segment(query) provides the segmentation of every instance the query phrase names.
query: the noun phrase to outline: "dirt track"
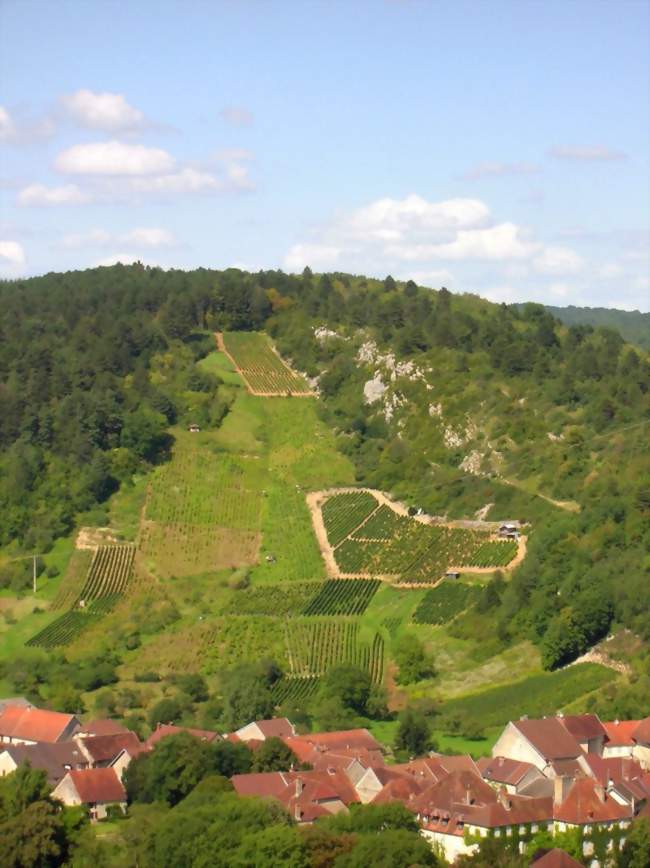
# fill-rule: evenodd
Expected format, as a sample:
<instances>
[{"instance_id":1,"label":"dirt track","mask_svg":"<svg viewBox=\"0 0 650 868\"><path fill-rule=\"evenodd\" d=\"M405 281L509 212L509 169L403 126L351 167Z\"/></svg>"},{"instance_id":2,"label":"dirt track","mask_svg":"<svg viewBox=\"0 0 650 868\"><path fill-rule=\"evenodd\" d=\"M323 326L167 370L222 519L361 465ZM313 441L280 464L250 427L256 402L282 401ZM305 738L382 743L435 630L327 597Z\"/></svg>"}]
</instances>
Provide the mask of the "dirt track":
<instances>
[{"instance_id":1,"label":"dirt track","mask_svg":"<svg viewBox=\"0 0 650 868\"><path fill-rule=\"evenodd\" d=\"M398 514L410 518L423 524L459 528L459 521L442 522L438 520L432 521L430 516L409 516L407 506L388 497L384 492L374 489L349 486L316 491L306 494L306 500L311 516L313 528L326 566L327 575L331 578L376 578L393 584L397 587L419 588L424 587L434 587L442 581L444 577L425 583L400 582L398 575L380 575L368 573L343 573L336 562L333 548L329 542L322 515L322 506L326 499L336 494L365 491L373 495L377 500L379 505L385 505ZM448 567L446 571L487 574L499 571L507 572L512 570L522 562L526 554L526 536L520 536L518 540L518 549L515 558L507 565L500 567ZM371 516L367 516L352 533L364 525ZM491 531L496 523L486 523Z\"/></svg>"}]
</instances>

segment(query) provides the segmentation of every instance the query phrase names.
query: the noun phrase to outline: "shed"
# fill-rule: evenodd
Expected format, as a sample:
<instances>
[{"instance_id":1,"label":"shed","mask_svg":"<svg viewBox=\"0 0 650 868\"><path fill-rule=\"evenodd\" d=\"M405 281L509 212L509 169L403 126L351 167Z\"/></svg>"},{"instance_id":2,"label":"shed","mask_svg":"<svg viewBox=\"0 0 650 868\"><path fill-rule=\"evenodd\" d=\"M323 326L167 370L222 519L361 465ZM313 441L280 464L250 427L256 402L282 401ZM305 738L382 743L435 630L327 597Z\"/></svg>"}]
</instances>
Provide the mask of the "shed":
<instances>
[{"instance_id":1,"label":"shed","mask_svg":"<svg viewBox=\"0 0 650 868\"><path fill-rule=\"evenodd\" d=\"M195 424L191 424L190 426L189 424L188 431L191 433L199 433L201 429L200 429L199 425Z\"/></svg>"}]
</instances>

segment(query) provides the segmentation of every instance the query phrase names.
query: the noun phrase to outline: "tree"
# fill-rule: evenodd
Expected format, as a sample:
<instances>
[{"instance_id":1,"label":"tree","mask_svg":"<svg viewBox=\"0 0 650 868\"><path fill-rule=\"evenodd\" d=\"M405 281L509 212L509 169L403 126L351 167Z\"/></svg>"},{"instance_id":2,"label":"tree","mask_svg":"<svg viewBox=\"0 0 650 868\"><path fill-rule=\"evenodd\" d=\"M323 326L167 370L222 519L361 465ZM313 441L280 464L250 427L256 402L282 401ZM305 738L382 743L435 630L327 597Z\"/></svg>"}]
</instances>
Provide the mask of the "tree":
<instances>
[{"instance_id":1,"label":"tree","mask_svg":"<svg viewBox=\"0 0 650 868\"><path fill-rule=\"evenodd\" d=\"M416 833L398 829L384 831L379 835L366 835L361 838L358 843L350 853L339 857L336 861L336 868L367 868L371 866L375 868L405 868L405 866L438 866L439 862L432 850L430 844Z\"/></svg>"},{"instance_id":2,"label":"tree","mask_svg":"<svg viewBox=\"0 0 650 868\"><path fill-rule=\"evenodd\" d=\"M280 826L272 825L265 829L245 836L237 852L237 864L244 866L253 865L257 868L311 868L307 847L297 828L293 826Z\"/></svg>"},{"instance_id":3,"label":"tree","mask_svg":"<svg viewBox=\"0 0 650 868\"><path fill-rule=\"evenodd\" d=\"M399 724L395 740L395 748L407 750L410 755L417 756L421 755L430 749L431 732L429 724L425 716L408 706L399 716Z\"/></svg>"},{"instance_id":4,"label":"tree","mask_svg":"<svg viewBox=\"0 0 650 868\"><path fill-rule=\"evenodd\" d=\"M0 778L0 820L6 820L16 816L36 801L46 801L49 797L50 789L45 772L39 769L33 769L28 762L22 762L13 773Z\"/></svg>"},{"instance_id":5,"label":"tree","mask_svg":"<svg viewBox=\"0 0 650 868\"><path fill-rule=\"evenodd\" d=\"M0 864L5 868L49 868L63 863L67 847L67 843L62 818L53 804L48 801L35 801L23 810L4 822L0 824Z\"/></svg>"},{"instance_id":6,"label":"tree","mask_svg":"<svg viewBox=\"0 0 650 868\"><path fill-rule=\"evenodd\" d=\"M292 750L280 738L274 737L269 737L255 751L252 767L253 772L287 771L300 765L298 759Z\"/></svg>"},{"instance_id":7,"label":"tree","mask_svg":"<svg viewBox=\"0 0 650 868\"><path fill-rule=\"evenodd\" d=\"M153 706L149 712L148 719L150 726L154 729L159 723L168 724L178 722L183 713L183 707L180 701L176 698L167 697L162 699Z\"/></svg>"},{"instance_id":8,"label":"tree","mask_svg":"<svg viewBox=\"0 0 650 868\"><path fill-rule=\"evenodd\" d=\"M372 687L372 681L367 671L351 664L339 664L330 669L324 677L321 686L321 696L325 698L336 698L344 708L349 709L361 715L365 714Z\"/></svg>"},{"instance_id":9,"label":"tree","mask_svg":"<svg viewBox=\"0 0 650 868\"><path fill-rule=\"evenodd\" d=\"M272 717L275 703L270 689L275 673L275 669L263 669L259 665L243 664L228 672L224 680L223 694L224 702L224 720L226 725L230 730L234 730L251 721Z\"/></svg>"},{"instance_id":10,"label":"tree","mask_svg":"<svg viewBox=\"0 0 650 868\"><path fill-rule=\"evenodd\" d=\"M618 858L618 868L646 868L650 863L650 820L645 817L640 817L635 820L626 837L625 843Z\"/></svg>"},{"instance_id":11,"label":"tree","mask_svg":"<svg viewBox=\"0 0 650 868\"><path fill-rule=\"evenodd\" d=\"M356 804L351 805L349 813L342 812L331 817L325 818L320 821L326 828L340 833L377 834L387 830L398 830L416 833L420 830L415 815L399 802L391 802L377 805L369 804L364 805Z\"/></svg>"},{"instance_id":12,"label":"tree","mask_svg":"<svg viewBox=\"0 0 650 868\"><path fill-rule=\"evenodd\" d=\"M398 684L406 684L433 677L435 673L435 669L420 640L414 634L403 634L394 645L394 657L400 669L397 678Z\"/></svg>"}]
</instances>

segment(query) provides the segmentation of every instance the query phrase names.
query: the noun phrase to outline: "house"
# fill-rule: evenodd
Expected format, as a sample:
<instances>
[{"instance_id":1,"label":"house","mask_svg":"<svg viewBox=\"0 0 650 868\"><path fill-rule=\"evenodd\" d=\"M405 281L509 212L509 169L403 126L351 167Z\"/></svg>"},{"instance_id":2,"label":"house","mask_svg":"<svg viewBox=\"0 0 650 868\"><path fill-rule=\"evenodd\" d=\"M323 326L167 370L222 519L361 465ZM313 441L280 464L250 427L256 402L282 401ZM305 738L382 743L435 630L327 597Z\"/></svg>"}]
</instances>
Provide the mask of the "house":
<instances>
[{"instance_id":1,"label":"house","mask_svg":"<svg viewBox=\"0 0 650 868\"><path fill-rule=\"evenodd\" d=\"M168 736L175 735L184 732L188 733L201 740L210 743L216 740L221 740L221 736L216 732L187 727L181 727L170 724L163 724L159 723L154 731L149 737L144 744L144 750L150 750L162 739Z\"/></svg>"},{"instance_id":2,"label":"house","mask_svg":"<svg viewBox=\"0 0 650 868\"><path fill-rule=\"evenodd\" d=\"M369 762L383 764L383 757L382 746L370 733L367 729L354 729L342 731L309 734L284 737L283 741L291 748L301 762L307 762L313 765L321 761L323 755L331 755L343 753L349 757L362 756Z\"/></svg>"},{"instance_id":3,"label":"house","mask_svg":"<svg viewBox=\"0 0 650 868\"><path fill-rule=\"evenodd\" d=\"M570 771L575 772L580 767L578 761L584 754L580 745L573 735L564 727L558 718L552 717L535 720L525 718L510 722L505 728L492 749L492 757L501 756L529 763L535 766L548 777L560 776Z\"/></svg>"},{"instance_id":4,"label":"house","mask_svg":"<svg viewBox=\"0 0 650 868\"><path fill-rule=\"evenodd\" d=\"M248 742L252 740L257 741L264 741L268 738L274 737L283 739L295 736L295 726L286 718L274 718L264 720L254 721L240 728L234 733L240 741Z\"/></svg>"},{"instance_id":5,"label":"house","mask_svg":"<svg viewBox=\"0 0 650 868\"><path fill-rule=\"evenodd\" d=\"M636 744L632 734L640 722L639 720L622 721L616 720L612 722L603 722L603 727L606 733L606 738L603 750L603 757L607 758L612 757L616 757L633 756L633 751Z\"/></svg>"},{"instance_id":6,"label":"house","mask_svg":"<svg viewBox=\"0 0 650 868\"><path fill-rule=\"evenodd\" d=\"M28 762L32 768L44 771L51 786L55 786L60 782L67 772L73 769L84 769L88 767L88 760L78 745L73 741L49 744L44 742L33 744L8 744L0 747L0 777L14 772L21 763Z\"/></svg>"},{"instance_id":7,"label":"house","mask_svg":"<svg viewBox=\"0 0 650 868\"><path fill-rule=\"evenodd\" d=\"M118 722L110 719L95 719L83 724L76 734L76 737L81 737L104 736L130 733L128 729Z\"/></svg>"},{"instance_id":8,"label":"house","mask_svg":"<svg viewBox=\"0 0 650 868\"><path fill-rule=\"evenodd\" d=\"M234 789L241 796L252 796L273 798L280 802L299 825L312 823L316 818L338 813L347 810L347 805L360 800L346 776L341 771L301 771L299 772L277 772L237 775L231 778Z\"/></svg>"},{"instance_id":9,"label":"house","mask_svg":"<svg viewBox=\"0 0 650 868\"><path fill-rule=\"evenodd\" d=\"M38 742L54 743L69 740L77 731L80 727L80 721L73 715L37 708L33 706L13 705L7 705L0 714L0 743L9 744L34 744Z\"/></svg>"},{"instance_id":10,"label":"house","mask_svg":"<svg viewBox=\"0 0 650 868\"><path fill-rule=\"evenodd\" d=\"M8 698L0 699L0 715L6 707L11 706L18 706L26 708L29 707L33 707L32 703L29 702L26 698L22 697L14 697Z\"/></svg>"},{"instance_id":11,"label":"house","mask_svg":"<svg viewBox=\"0 0 650 868\"><path fill-rule=\"evenodd\" d=\"M572 734L584 752L602 755L605 741L607 737L606 731L598 717L594 714L566 715L559 713L557 718L567 731Z\"/></svg>"},{"instance_id":12,"label":"house","mask_svg":"<svg viewBox=\"0 0 650 868\"><path fill-rule=\"evenodd\" d=\"M191 433L199 433L201 429L200 428L197 424L192 424L188 426L188 431Z\"/></svg>"},{"instance_id":13,"label":"house","mask_svg":"<svg viewBox=\"0 0 650 868\"><path fill-rule=\"evenodd\" d=\"M94 768L90 769L68 771L64 777L54 789L52 793L53 798L58 799L68 806L81 805L87 805L92 821L107 817L107 809L112 806L118 806L123 812L126 808L127 799L125 789L116 771L112 768Z\"/></svg>"},{"instance_id":14,"label":"house","mask_svg":"<svg viewBox=\"0 0 650 868\"><path fill-rule=\"evenodd\" d=\"M498 530L498 535L500 539L515 540L519 540L519 523L509 522L501 524Z\"/></svg>"},{"instance_id":15,"label":"house","mask_svg":"<svg viewBox=\"0 0 650 868\"><path fill-rule=\"evenodd\" d=\"M131 760L145 749L135 733L127 731L128 732L102 736L88 736L80 738L76 735L75 740L86 759L90 768L98 768L113 767L117 759L121 756L122 760L119 770L121 774Z\"/></svg>"},{"instance_id":16,"label":"house","mask_svg":"<svg viewBox=\"0 0 650 868\"><path fill-rule=\"evenodd\" d=\"M504 788L509 793L520 793L533 784L546 780L541 771L531 763L499 756L490 758L484 757L477 761L477 765L484 780L498 790Z\"/></svg>"},{"instance_id":17,"label":"house","mask_svg":"<svg viewBox=\"0 0 650 868\"><path fill-rule=\"evenodd\" d=\"M650 717L646 717L637 724L632 733L632 737L636 743L633 751L633 755L641 764L646 769L650 770Z\"/></svg>"}]
</instances>

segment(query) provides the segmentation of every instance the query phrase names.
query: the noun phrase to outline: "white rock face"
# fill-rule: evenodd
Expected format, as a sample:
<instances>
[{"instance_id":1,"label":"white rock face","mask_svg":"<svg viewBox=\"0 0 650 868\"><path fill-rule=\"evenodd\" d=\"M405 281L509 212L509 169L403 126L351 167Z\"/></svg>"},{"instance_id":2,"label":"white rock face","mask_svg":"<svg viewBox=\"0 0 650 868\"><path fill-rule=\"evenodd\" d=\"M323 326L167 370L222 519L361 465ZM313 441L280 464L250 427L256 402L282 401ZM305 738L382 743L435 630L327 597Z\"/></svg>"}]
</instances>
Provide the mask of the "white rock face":
<instances>
[{"instance_id":1,"label":"white rock face","mask_svg":"<svg viewBox=\"0 0 650 868\"><path fill-rule=\"evenodd\" d=\"M345 339L336 332L331 330L324 326L314 328L314 337L321 343L328 339L334 338Z\"/></svg>"},{"instance_id":2,"label":"white rock face","mask_svg":"<svg viewBox=\"0 0 650 868\"><path fill-rule=\"evenodd\" d=\"M395 410L406 403L406 399L397 393L394 393L386 397L384 401L384 417L386 422L388 423L392 420ZM399 427L403 427L403 423L402 425ZM401 420L402 424L403 420Z\"/></svg>"},{"instance_id":3,"label":"white rock face","mask_svg":"<svg viewBox=\"0 0 650 868\"><path fill-rule=\"evenodd\" d=\"M457 448L463 445L464 441L463 436L454 430L452 426L446 426L443 435L444 444L449 449Z\"/></svg>"},{"instance_id":4,"label":"white rock face","mask_svg":"<svg viewBox=\"0 0 650 868\"><path fill-rule=\"evenodd\" d=\"M398 361L393 353L381 353L374 341L369 340L362 344L357 353L357 361L363 364L372 364L373 366L385 368L392 383L399 377L405 377L412 381L421 380L425 381L424 371L417 366L413 361Z\"/></svg>"},{"instance_id":5,"label":"white rock face","mask_svg":"<svg viewBox=\"0 0 650 868\"><path fill-rule=\"evenodd\" d=\"M430 417L442 417L443 412L442 403L434 403L429 405L428 411Z\"/></svg>"},{"instance_id":6,"label":"white rock face","mask_svg":"<svg viewBox=\"0 0 650 868\"><path fill-rule=\"evenodd\" d=\"M548 439L552 441L552 442L556 442L561 441L565 438L563 434L556 435L552 432L547 432Z\"/></svg>"},{"instance_id":7,"label":"white rock face","mask_svg":"<svg viewBox=\"0 0 650 868\"><path fill-rule=\"evenodd\" d=\"M368 381L364 385L364 402L368 404L372 404L382 399L383 396L387 389L387 387L383 381L380 373L376 373L374 378Z\"/></svg>"},{"instance_id":8,"label":"white rock face","mask_svg":"<svg viewBox=\"0 0 650 868\"><path fill-rule=\"evenodd\" d=\"M475 475L479 475L483 457L481 453L475 450L467 455L459 465L460 469L468 473Z\"/></svg>"}]
</instances>

